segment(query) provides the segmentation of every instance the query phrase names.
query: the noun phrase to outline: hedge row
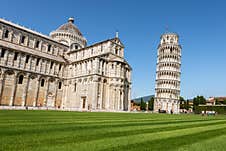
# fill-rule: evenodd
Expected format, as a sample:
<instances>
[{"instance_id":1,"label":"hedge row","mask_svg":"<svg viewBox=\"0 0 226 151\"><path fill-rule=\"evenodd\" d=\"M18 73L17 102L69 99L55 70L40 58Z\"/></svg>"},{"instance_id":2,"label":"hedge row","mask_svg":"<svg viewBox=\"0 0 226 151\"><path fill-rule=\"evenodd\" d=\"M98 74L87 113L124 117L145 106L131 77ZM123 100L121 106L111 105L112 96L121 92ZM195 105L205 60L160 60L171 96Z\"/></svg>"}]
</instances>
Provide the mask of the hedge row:
<instances>
[{"instance_id":1,"label":"hedge row","mask_svg":"<svg viewBox=\"0 0 226 151\"><path fill-rule=\"evenodd\" d=\"M226 114L226 106L195 106L194 109L194 113L199 114L203 111L215 111L219 114Z\"/></svg>"}]
</instances>

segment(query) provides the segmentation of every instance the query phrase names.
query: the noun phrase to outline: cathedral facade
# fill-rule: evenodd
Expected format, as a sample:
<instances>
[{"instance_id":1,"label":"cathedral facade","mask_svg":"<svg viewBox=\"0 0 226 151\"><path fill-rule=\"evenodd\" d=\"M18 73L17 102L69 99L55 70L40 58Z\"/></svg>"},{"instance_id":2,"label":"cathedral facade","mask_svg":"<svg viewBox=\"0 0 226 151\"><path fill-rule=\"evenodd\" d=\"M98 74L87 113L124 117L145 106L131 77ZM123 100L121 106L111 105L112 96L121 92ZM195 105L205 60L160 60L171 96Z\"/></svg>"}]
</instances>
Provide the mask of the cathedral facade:
<instances>
[{"instance_id":1,"label":"cathedral facade","mask_svg":"<svg viewBox=\"0 0 226 151\"><path fill-rule=\"evenodd\" d=\"M74 18L69 18L67 23L62 25L48 36L29 29L0 18L0 108L33 108L54 109L86 111L128 111L130 107L131 81L131 67L124 58L124 46L117 35L113 38L87 46L87 41L74 23Z\"/></svg>"}]
</instances>

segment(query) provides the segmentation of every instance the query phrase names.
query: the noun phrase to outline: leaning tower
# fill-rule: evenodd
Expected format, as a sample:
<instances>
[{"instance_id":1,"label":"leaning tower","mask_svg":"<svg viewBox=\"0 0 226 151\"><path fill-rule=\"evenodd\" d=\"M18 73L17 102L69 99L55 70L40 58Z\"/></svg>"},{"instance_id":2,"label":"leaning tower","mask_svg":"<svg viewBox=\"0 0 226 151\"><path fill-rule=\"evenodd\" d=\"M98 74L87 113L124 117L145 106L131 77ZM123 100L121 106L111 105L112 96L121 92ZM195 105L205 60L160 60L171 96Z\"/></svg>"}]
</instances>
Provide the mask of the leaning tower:
<instances>
[{"instance_id":1,"label":"leaning tower","mask_svg":"<svg viewBox=\"0 0 226 151\"><path fill-rule=\"evenodd\" d=\"M154 107L154 111L157 112L162 111L166 111L166 113L171 113L171 112L175 114L179 113L179 108L180 86L180 77L181 71L180 73L181 61L181 47L179 44L178 40L179 36L177 34L173 33L166 33L161 36L161 40L159 45L158 48L158 56L157 60L156 77L155 96Z\"/></svg>"}]
</instances>

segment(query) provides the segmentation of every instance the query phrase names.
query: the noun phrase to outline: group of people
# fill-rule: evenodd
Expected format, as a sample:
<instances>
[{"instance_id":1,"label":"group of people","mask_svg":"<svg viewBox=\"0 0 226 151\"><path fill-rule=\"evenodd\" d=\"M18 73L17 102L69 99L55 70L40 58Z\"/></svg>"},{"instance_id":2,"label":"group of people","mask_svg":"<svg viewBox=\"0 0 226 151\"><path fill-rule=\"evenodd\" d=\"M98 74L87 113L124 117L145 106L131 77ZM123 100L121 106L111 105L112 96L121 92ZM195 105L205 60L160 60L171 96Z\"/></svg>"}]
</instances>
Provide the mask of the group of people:
<instances>
[{"instance_id":1,"label":"group of people","mask_svg":"<svg viewBox=\"0 0 226 151\"><path fill-rule=\"evenodd\" d=\"M201 113L203 117L206 113L207 116L211 115L215 115L214 116L218 113L215 111L202 111Z\"/></svg>"}]
</instances>

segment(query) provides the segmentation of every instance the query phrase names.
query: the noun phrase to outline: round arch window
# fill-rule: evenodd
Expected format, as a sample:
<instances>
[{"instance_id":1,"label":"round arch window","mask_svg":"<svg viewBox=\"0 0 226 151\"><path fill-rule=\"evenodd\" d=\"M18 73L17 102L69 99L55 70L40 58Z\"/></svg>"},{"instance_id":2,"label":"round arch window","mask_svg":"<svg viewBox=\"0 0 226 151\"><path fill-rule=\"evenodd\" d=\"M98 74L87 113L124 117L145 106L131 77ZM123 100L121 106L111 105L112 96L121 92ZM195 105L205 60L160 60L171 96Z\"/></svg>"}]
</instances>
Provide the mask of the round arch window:
<instances>
[{"instance_id":1,"label":"round arch window","mask_svg":"<svg viewBox=\"0 0 226 151\"><path fill-rule=\"evenodd\" d=\"M76 50L81 48L81 46L80 45L76 43L72 43L70 47L72 50Z\"/></svg>"}]
</instances>

